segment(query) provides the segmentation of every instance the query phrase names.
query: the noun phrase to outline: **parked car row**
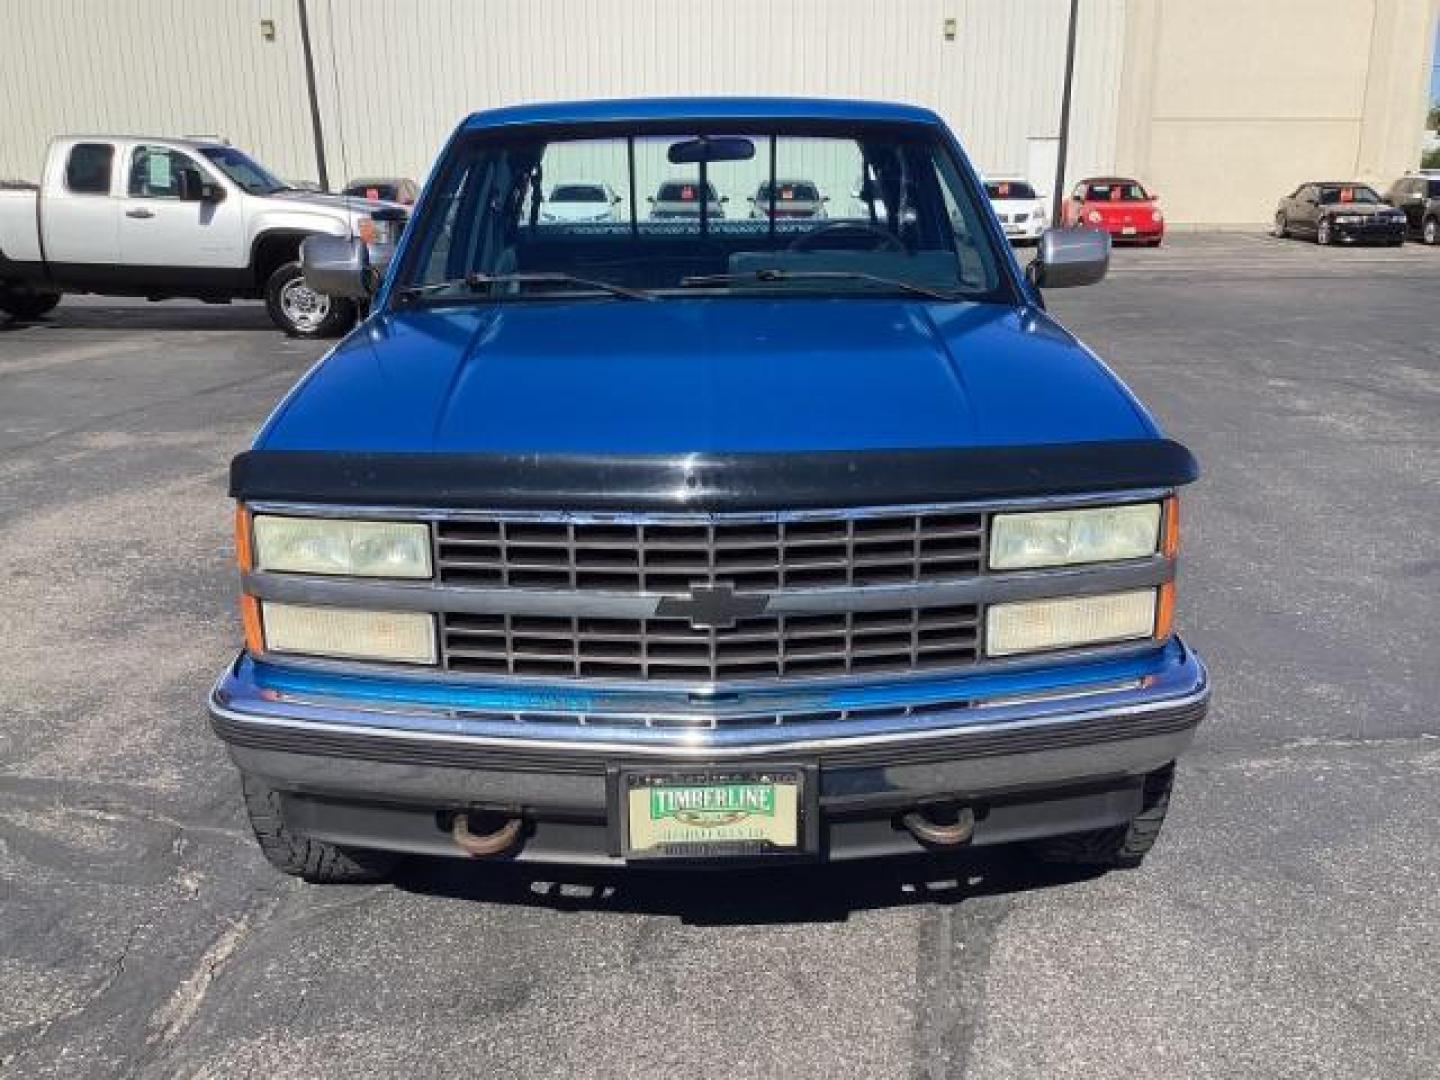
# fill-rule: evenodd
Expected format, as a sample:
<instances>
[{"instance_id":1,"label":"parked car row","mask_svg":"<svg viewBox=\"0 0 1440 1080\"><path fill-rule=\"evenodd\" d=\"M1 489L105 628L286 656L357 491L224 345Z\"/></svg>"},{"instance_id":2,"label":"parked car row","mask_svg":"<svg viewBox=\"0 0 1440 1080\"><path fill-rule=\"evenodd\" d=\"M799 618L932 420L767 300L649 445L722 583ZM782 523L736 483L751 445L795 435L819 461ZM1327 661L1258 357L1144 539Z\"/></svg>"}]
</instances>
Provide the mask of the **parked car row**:
<instances>
[{"instance_id":1,"label":"parked car row","mask_svg":"<svg viewBox=\"0 0 1440 1080\"><path fill-rule=\"evenodd\" d=\"M544 200L540 212L540 220L550 222L612 222L622 219L618 209L623 200L607 182L566 182L556 184ZM806 179L782 179L775 182L773 189L768 181L762 182L747 200L750 204L749 219L766 219L772 212L776 218L805 219L826 217L825 205L829 200L814 182ZM690 181L666 181L648 199L650 220L699 218L702 204L700 184ZM713 184L706 183L706 216L718 220L725 219L729 198L718 193Z\"/></svg>"},{"instance_id":2,"label":"parked car row","mask_svg":"<svg viewBox=\"0 0 1440 1080\"><path fill-rule=\"evenodd\" d=\"M1062 205L1059 225L1063 227L1089 229L1107 233L1114 242L1134 242L1156 247L1163 241L1164 217L1155 194L1132 178L1110 176L1086 178L1076 183ZM1006 235L1013 240L1036 242L1050 224L1048 202L1027 179L1019 177L1000 177L986 179L987 194Z\"/></svg>"},{"instance_id":3,"label":"parked car row","mask_svg":"<svg viewBox=\"0 0 1440 1080\"><path fill-rule=\"evenodd\" d=\"M1280 238L1295 236L1310 237L1321 245L1349 242L1376 242L1397 246L1403 244L1407 230L1405 213L1387 204L1374 189L1366 185L1346 182L1313 181L1300 184L1294 191L1281 199L1275 217L1273 233Z\"/></svg>"},{"instance_id":4,"label":"parked car row","mask_svg":"<svg viewBox=\"0 0 1440 1080\"><path fill-rule=\"evenodd\" d=\"M1275 216L1273 234L1281 238L1296 236L1308 237L1323 245L1344 243L1377 242L1399 247L1410 236L1430 245L1440 244L1440 174L1421 172L1400 177L1383 197L1368 185L1349 182L1312 181L1303 183L1280 200Z\"/></svg>"}]
</instances>

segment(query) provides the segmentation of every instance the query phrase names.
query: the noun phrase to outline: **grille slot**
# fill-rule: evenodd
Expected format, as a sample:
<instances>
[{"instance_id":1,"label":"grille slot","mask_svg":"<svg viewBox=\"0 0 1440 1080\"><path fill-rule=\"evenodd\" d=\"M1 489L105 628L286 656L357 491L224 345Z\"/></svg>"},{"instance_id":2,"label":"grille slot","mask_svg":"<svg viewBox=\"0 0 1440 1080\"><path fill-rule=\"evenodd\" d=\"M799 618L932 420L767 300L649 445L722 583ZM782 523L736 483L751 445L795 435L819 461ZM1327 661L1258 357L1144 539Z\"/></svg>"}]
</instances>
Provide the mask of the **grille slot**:
<instances>
[{"instance_id":1,"label":"grille slot","mask_svg":"<svg viewBox=\"0 0 1440 1080\"><path fill-rule=\"evenodd\" d=\"M811 615L762 616L738 620L732 628L695 629L685 617L609 618L450 613L442 616L444 658L449 671L478 674L694 682L758 680L944 669L974 663L978 654L979 616L974 604Z\"/></svg>"},{"instance_id":2,"label":"grille slot","mask_svg":"<svg viewBox=\"0 0 1440 1080\"><path fill-rule=\"evenodd\" d=\"M556 714L478 710L460 710L455 714L461 719L534 725L539 724L581 726L698 729L705 730L756 727L791 726L853 720L880 720L930 716L970 708L972 703L964 699L900 707L877 707L787 712L749 712L737 714L688 714L674 715L660 714L570 713Z\"/></svg>"},{"instance_id":3,"label":"grille slot","mask_svg":"<svg viewBox=\"0 0 1440 1080\"><path fill-rule=\"evenodd\" d=\"M501 521L442 521L437 524L437 563L441 583L460 586L577 589L630 593L687 593L692 586L728 582L738 590L764 591L940 581L979 573L985 525L981 513L899 512L892 514L807 519L787 522L618 523Z\"/></svg>"}]
</instances>

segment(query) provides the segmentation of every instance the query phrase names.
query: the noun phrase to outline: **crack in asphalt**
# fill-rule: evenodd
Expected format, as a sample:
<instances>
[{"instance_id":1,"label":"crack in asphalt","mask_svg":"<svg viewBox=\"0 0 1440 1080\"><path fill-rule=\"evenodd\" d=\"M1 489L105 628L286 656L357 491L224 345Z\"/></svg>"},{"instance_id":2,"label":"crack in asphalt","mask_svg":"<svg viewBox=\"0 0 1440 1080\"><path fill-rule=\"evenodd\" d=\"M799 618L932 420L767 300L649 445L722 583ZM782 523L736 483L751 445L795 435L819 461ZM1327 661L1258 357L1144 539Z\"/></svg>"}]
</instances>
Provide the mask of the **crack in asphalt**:
<instances>
[{"instance_id":1,"label":"crack in asphalt","mask_svg":"<svg viewBox=\"0 0 1440 1080\"><path fill-rule=\"evenodd\" d=\"M125 974L130 955L140 934L149 924L140 923L133 927L127 935L118 953L110 963L109 971L93 986L77 1004L44 1020L20 1029L9 1036L21 1042L16 1049L8 1053L0 1053L0 1072L4 1072L21 1059L40 1047L54 1028L81 1016L107 995L116 982Z\"/></svg>"},{"instance_id":2,"label":"crack in asphalt","mask_svg":"<svg viewBox=\"0 0 1440 1080\"><path fill-rule=\"evenodd\" d=\"M985 896L968 898L957 905L932 908L922 917L918 930L912 1076L917 1080L955 1080L965 1076L973 1044L981 1026L986 997L986 984L993 944L1013 904L1007 896Z\"/></svg>"},{"instance_id":3,"label":"crack in asphalt","mask_svg":"<svg viewBox=\"0 0 1440 1080\"><path fill-rule=\"evenodd\" d=\"M273 895L266 902L243 913L210 944L191 971L176 987L169 999L152 1013L147 1024L146 1047L163 1047L172 1042L188 1027L201 1007L218 972L253 933L271 917L281 902L281 896Z\"/></svg>"}]
</instances>

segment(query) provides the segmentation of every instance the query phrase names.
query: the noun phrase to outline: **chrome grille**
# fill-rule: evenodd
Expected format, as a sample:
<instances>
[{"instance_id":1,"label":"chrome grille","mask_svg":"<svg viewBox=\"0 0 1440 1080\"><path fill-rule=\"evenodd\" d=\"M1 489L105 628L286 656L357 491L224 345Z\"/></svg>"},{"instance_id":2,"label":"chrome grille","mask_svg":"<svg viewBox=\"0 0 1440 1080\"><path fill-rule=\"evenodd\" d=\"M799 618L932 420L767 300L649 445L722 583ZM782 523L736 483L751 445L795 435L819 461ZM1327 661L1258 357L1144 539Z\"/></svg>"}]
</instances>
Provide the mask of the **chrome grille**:
<instances>
[{"instance_id":1,"label":"chrome grille","mask_svg":"<svg viewBox=\"0 0 1440 1080\"><path fill-rule=\"evenodd\" d=\"M636 593L684 594L693 586L728 582L739 592L926 582L968 576L980 572L984 531L983 514L939 511L805 518L801 520L613 523L509 520L438 522L436 555L440 581L446 585L589 590Z\"/></svg>"},{"instance_id":2,"label":"chrome grille","mask_svg":"<svg viewBox=\"0 0 1440 1080\"><path fill-rule=\"evenodd\" d=\"M729 628L694 628L684 617L614 618L449 613L442 617L444 662L449 670L465 673L563 678L604 678L683 682L741 681L944 669L972 664L978 656L979 616L974 604L806 615L768 616L741 619Z\"/></svg>"}]
</instances>

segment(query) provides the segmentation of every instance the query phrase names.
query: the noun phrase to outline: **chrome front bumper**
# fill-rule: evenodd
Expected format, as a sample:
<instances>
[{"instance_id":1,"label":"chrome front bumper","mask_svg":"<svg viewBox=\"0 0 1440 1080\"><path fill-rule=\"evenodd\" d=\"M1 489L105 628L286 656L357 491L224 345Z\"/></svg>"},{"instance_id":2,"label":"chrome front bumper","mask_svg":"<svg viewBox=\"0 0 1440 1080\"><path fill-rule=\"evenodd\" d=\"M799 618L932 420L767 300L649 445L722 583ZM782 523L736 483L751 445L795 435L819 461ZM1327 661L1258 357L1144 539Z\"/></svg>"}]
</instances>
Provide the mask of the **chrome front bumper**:
<instances>
[{"instance_id":1,"label":"chrome front bumper","mask_svg":"<svg viewBox=\"0 0 1440 1080\"><path fill-rule=\"evenodd\" d=\"M942 798L970 802L1020 793L1133 780L1173 760L1189 745L1209 703L1208 674L1197 656L1177 640L1144 655L1050 669L1035 669L949 680L954 707L929 707L922 712L876 709L843 720L699 729L566 723L563 712L522 720L496 719L452 701L420 700L423 685L353 681L355 694L344 694L346 680L309 680L240 658L215 686L209 701L211 723L239 767L283 791L327 800L504 809L536 816L604 817L609 771L622 764L746 765L785 762L811 762L818 768L821 810L827 814L899 809ZM889 685L890 696L919 695L924 684Z\"/></svg>"}]
</instances>

